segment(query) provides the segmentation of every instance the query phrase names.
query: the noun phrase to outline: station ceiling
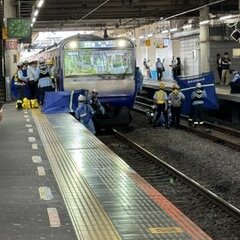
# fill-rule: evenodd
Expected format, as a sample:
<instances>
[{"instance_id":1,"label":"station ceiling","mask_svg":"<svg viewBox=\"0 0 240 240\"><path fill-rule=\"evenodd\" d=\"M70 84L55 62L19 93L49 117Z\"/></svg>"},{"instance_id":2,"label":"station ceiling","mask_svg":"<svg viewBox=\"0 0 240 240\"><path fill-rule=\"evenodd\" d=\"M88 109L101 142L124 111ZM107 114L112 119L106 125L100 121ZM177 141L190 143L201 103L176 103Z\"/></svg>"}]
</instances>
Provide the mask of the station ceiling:
<instances>
[{"instance_id":1,"label":"station ceiling","mask_svg":"<svg viewBox=\"0 0 240 240\"><path fill-rule=\"evenodd\" d=\"M129 28L138 27L145 24L149 24L160 20L163 18L168 18L179 14L185 12L185 14L175 17L188 17L199 16L199 8L209 3L209 12L213 14L234 13L239 13L239 0L157 0L45 0L45 1L37 17L33 30L36 31L50 31L73 30L94 30L107 28L111 29L118 28ZM17 16L24 18L30 18L34 7L37 1L35 0L15 0ZM194 9L196 11L188 11Z\"/></svg>"}]
</instances>

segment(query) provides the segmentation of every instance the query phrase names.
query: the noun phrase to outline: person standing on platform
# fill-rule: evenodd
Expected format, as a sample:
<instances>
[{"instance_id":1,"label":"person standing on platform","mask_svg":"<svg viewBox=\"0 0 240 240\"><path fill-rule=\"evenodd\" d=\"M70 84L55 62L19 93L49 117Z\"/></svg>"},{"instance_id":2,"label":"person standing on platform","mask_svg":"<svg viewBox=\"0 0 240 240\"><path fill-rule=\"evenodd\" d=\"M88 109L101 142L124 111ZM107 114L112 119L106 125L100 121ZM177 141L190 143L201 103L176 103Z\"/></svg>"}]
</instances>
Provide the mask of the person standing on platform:
<instances>
[{"instance_id":1,"label":"person standing on platform","mask_svg":"<svg viewBox=\"0 0 240 240\"><path fill-rule=\"evenodd\" d=\"M168 128L169 128L168 115L168 111L167 113L168 107L168 97L166 92L164 91L165 87L164 83L160 83L159 90L160 91L155 92L154 96L153 96L155 103L157 107L157 114L153 124L153 128L155 128L158 124L158 122L161 116L162 111L164 116L165 122L165 127Z\"/></svg>"},{"instance_id":2,"label":"person standing on platform","mask_svg":"<svg viewBox=\"0 0 240 240\"><path fill-rule=\"evenodd\" d=\"M162 79L162 75L165 70L162 62L161 62L160 58L157 58L156 66L156 70L158 82L159 81L163 80Z\"/></svg>"},{"instance_id":3,"label":"person standing on platform","mask_svg":"<svg viewBox=\"0 0 240 240\"><path fill-rule=\"evenodd\" d=\"M231 88L230 94L240 93L240 73L238 71L234 71L233 73L233 77L230 83L229 84Z\"/></svg>"},{"instance_id":4,"label":"person standing on platform","mask_svg":"<svg viewBox=\"0 0 240 240\"><path fill-rule=\"evenodd\" d=\"M18 62L17 65L17 72L14 76L14 83L17 89L18 96L17 97L18 100L22 101L25 96L25 88L28 81L28 79L27 74L25 77L24 75L23 68L23 64L22 62Z\"/></svg>"},{"instance_id":5,"label":"person standing on platform","mask_svg":"<svg viewBox=\"0 0 240 240\"><path fill-rule=\"evenodd\" d=\"M37 97L37 91L38 93L37 84L39 76L39 69L37 67L37 61L31 61L30 63L29 61L29 66L27 71L28 79L29 77L28 85L30 92L30 99L36 99Z\"/></svg>"},{"instance_id":6,"label":"person standing on platform","mask_svg":"<svg viewBox=\"0 0 240 240\"><path fill-rule=\"evenodd\" d=\"M229 71L230 69L231 61L229 57L227 52L225 52L224 55L224 57L222 57L221 66L222 64L222 72L221 85L227 85L229 84L229 80L230 76L228 75L230 75Z\"/></svg>"},{"instance_id":7,"label":"person standing on platform","mask_svg":"<svg viewBox=\"0 0 240 240\"><path fill-rule=\"evenodd\" d=\"M80 94L78 98L79 105L75 112L75 116L80 122L81 123L89 130L94 134L96 133L95 128L93 123L92 118L94 114L94 111L90 105L86 103L86 98L84 95Z\"/></svg>"},{"instance_id":8,"label":"person standing on platform","mask_svg":"<svg viewBox=\"0 0 240 240\"><path fill-rule=\"evenodd\" d=\"M146 71L147 78L151 78L150 65L150 61L149 59L147 63L146 58L144 58L143 64Z\"/></svg>"},{"instance_id":9,"label":"person standing on platform","mask_svg":"<svg viewBox=\"0 0 240 240\"><path fill-rule=\"evenodd\" d=\"M206 91L203 89L201 83L197 83L196 85L196 89L192 92L191 96L192 102L192 107L193 121L194 127L198 126L203 124L202 116L204 101L207 97Z\"/></svg>"},{"instance_id":10,"label":"person standing on platform","mask_svg":"<svg viewBox=\"0 0 240 240\"><path fill-rule=\"evenodd\" d=\"M217 63L217 69L219 78L219 82L221 85L222 73L222 59L220 54L219 53L215 56L217 56L216 65Z\"/></svg>"},{"instance_id":11,"label":"person standing on platform","mask_svg":"<svg viewBox=\"0 0 240 240\"><path fill-rule=\"evenodd\" d=\"M52 84L53 90L55 90L56 80L57 75L56 68L54 64L54 61L52 59L48 59L46 62L47 67L48 66L50 74L50 78L52 79Z\"/></svg>"},{"instance_id":12,"label":"person standing on platform","mask_svg":"<svg viewBox=\"0 0 240 240\"><path fill-rule=\"evenodd\" d=\"M169 98L171 106L172 121L172 125L176 127L179 127L180 125L180 117L182 104L185 99L185 98L184 94L180 91L179 92L179 87L177 85L173 85L172 90L173 91L169 94Z\"/></svg>"},{"instance_id":13,"label":"person standing on platform","mask_svg":"<svg viewBox=\"0 0 240 240\"><path fill-rule=\"evenodd\" d=\"M38 87L40 95L39 98L40 104L43 104L45 96L45 92L49 91L53 91L52 86L52 78L51 80L49 69L45 63L45 59L42 57L40 57L39 62L39 74Z\"/></svg>"}]
</instances>

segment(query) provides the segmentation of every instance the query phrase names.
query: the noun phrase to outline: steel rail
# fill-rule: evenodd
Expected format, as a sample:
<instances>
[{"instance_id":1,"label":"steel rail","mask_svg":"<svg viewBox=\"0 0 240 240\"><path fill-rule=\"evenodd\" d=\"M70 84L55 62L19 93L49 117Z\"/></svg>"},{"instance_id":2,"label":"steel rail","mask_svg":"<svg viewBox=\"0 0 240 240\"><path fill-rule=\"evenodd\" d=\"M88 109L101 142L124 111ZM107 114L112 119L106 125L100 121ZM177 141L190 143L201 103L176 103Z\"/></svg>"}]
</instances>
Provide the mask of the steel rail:
<instances>
[{"instance_id":1,"label":"steel rail","mask_svg":"<svg viewBox=\"0 0 240 240\"><path fill-rule=\"evenodd\" d=\"M160 165L168 172L179 179L183 182L195 189L197 192L203 195L208 199L212 201L213 203L226 211L239 220L240 220L240 210L217 195L204 187L197 182L187 176L169 164L165 162L156 156L145 149L135 142L125 137L125 136L115 129L113 129L113 132L115 136L119 139L123 141L133 148L141 153L146 157L151 160Z\"/></svg>"}]
</instances>

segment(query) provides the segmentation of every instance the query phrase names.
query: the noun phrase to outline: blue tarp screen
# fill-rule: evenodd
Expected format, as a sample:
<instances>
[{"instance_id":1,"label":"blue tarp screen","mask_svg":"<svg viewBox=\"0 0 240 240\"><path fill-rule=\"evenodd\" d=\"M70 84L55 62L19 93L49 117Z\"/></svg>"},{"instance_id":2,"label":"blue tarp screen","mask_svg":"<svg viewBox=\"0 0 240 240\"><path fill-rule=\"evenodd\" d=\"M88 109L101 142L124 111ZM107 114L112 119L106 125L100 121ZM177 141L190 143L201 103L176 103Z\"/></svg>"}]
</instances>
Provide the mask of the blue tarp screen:
<instances>
[{"instance_id":1,"label":"blue tarp screen","mask_svg":"<svg viewBox=\"0 0 240 240\"><path fill-rule=\"evenodd\" d=\"M87 90L74 90L76 91L69 92L65 91L53 92L46 92L45 94L44 103L42 107L42 112L47 113L56 113L73 112L75 111L78 105L78 98L79 94L87 95L86 94Z\"/></svg>"},{"instance_id":2,"label":"blue tarp screen","mask_svg":"<svg viewBox=\"0 0 240 240\"><path fill-rule=\"evenodd\" d=\"M177 82L180 87L182 92L185 96L185 100L182 107L182 113L185 114L189 115L191 113L192 105L191 94L194 90L197 83L200 82L205 90L207 94L207 99L204 100L204 108L207 109L216 110L219 108L215 87L214 80L214 76L212 72L208 72L210 73L206 73L194 76L186 77L179 77L177 78Z\"/></svg>"}]
</instances>

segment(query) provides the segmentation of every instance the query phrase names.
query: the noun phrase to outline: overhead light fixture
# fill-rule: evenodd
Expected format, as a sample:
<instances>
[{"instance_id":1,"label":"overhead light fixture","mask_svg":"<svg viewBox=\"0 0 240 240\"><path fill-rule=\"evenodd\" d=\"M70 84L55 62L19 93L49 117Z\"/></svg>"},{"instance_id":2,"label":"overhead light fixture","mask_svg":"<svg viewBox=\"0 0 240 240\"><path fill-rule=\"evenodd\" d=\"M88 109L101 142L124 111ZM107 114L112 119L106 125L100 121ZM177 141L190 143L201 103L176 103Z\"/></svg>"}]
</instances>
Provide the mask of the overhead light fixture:
<instances>
[{"instance_id":1,"label":"overhead light fixture","mask_svg":"<svg viewBox=\"0 0 240 240\"><path fill-rule=\"evenodd\" d=\"M162 33L165 34L163 33L168 33L168 30L163 30Z\"/></svg>"},{"instance_id":2,"label":"overhead light fixture","mask_svg":"<svg viewBox=\"0 0 240 240\"><path fill-rule=\"evenodd\" d=\"M233 17L232 15L225 15L227 16L220 17L219 20L221 21L229 19Z\"/></svg>"},{"instance_id":3,"label":"overhead light fixture","mask_svg":"<svg viewBox=\"0 0 240 240\"><path fill-rule=\"evenodd\" d=\"M200 25L205 25L209 24L210 21L208 20L202 20L204 21L200 21L199 24Z\"/></svg>"},{"instance_id":4,"label":"overhead light fixture","mask_svg":"<svg viewBox=\"0 0 240 240\"><path fill-rule=\"evenodd\" d=\"M140 38L138 39L142 39L146 38L142 35L138 37Z\"/></svg>"},{"instance_id":5,"label":"overhead light fixture","mask_svg":"<svg viewBox=\"0 0 240 240\"><path fill-rule=\"evenodd\" d=\"M34 16L36 17L38 15L39 11L37 8L34 12Z\"/></svg>"},{"instance_id":6,"label":"overhead light fixture","mask_svg":"<svg viewBox=\"0 0 240 240\"><path fill-rule=\"evenodd\" d=\"M40 8L41 8L44 2L44 0L39 0L37 4L37 7Z\"/></svg>"},{"instance_id":7,"label":"overhead light fixture","mask_svg":"<svg viewBox=\"0 0 240 240\"><path fill-rule=\"evenodd\" d=\"M32 23L34 23L36 21L36 17L33 17L32 19Z\"/></svg>"},{"instance_id":8,"label":"overhead light fixture","mask_svg":"<svg viewBox=\"0 0 240 240\"><path fill-rule=\"evenodd\" d=\"M174 28L170 29L170 32L174 32L178 30L177 28Z\"/></svg>"},{"instance_id":9,"label":"overhead light fixture","mask_svg":"<svg viewBox=\"0 0 240 240\"><path fill-rule=\"evenodd\" d=\"M148 37L152 37L154 35L151 33L146 36Z\"/></svg>"}]
</instances>

